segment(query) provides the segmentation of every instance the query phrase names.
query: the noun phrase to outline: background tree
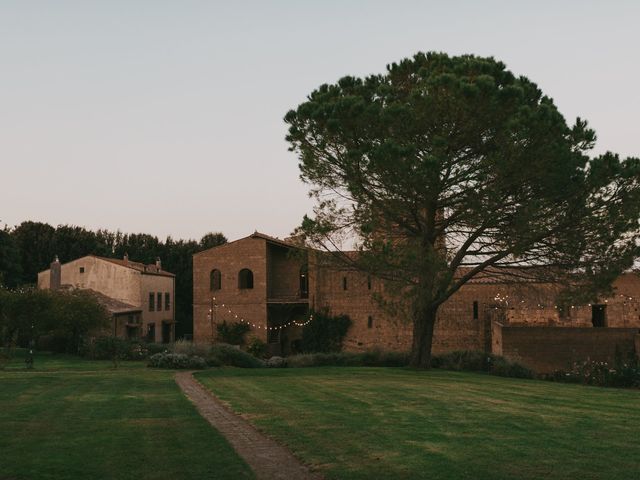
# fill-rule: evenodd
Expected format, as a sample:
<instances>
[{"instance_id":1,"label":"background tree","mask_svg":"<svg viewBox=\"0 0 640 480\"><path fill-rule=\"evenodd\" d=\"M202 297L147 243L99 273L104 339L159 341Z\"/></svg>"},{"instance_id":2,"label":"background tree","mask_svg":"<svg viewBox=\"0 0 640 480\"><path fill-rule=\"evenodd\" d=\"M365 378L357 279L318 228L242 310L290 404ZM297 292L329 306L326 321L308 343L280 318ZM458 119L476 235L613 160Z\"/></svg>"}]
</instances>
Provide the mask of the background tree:
<instances>
[{"instance_id":1,"label":"background tree","mask_svg":"<svg viewBox=\"0 0 640 480\"><path fill-rule=\"evenodd\" d=\"M178 338L193 332L192 320L193 286L192 254L227 242L226 236L219 232L211 232L202 237L201 241L191 240L175 240L168 236L164 242L155 236L142 233L127 234L117 231L99 230L95 232L74 225L60 225L56 227L40 222L25 221L13 229L5 228L0 231L0 284L11 288L22 285L34 285L37 281L37 273L47 269L56 254L63 263L91 254L112 258L122 258L126 252L132 261L150 264L161 258L163 269L176 274L175 294L176 334Z\"/></svg>"},{"instance_id":2,"label":"background tree","mask_svg":"<svg viewBox=\"0 0 640 480\"><path fill-rule=\"evenodd\" d=\"M22 277L22 271L20 251L9 229L5 225L4 229L0 229L0 286L12 288L18 285Z\"/></svg>"},{"instance_id":3,"label":"background tree","mask_svg":"<svg viewBox=\"0 0 640 480\"><path fill-rule=\"evenodd\" d=\"M291 149L299 155L302 179L311 185L311 193L317 200L313 218L305 217L301 230L312 244L333 251L336 257L385 279L387 287L410 299L413 328L412 365L429 367L434 324L439 306L476 275L498 275L517 281L534 278L565 283L590 296L603 292L623 269L630 267L638 252L638 230L640 161L634 157L624 160L610 153L591 158L587 154L595 142L595 135L580 118L570 128L550 98L543 95L536 85L524 77L516 77L497 60L466 55L453 58L441 53L420 54L387 67L386 73L361 79L347 76L334 85L323 85L311 93L307 101L286 115ZM340 254L345 238L353 242L360 253L356 258Z\"/></svg>"}]
</instances>

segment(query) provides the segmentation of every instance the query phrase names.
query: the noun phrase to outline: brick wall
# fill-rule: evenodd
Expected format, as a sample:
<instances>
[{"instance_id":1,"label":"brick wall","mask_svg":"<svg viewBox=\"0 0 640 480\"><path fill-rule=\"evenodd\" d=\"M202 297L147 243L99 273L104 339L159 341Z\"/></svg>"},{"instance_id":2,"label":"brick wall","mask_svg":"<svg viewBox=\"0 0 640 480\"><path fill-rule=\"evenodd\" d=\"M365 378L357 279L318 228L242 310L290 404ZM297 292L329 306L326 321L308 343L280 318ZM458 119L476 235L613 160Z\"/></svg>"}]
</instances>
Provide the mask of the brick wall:
<instances>
[{"instance_id":1,"label":"brick wall","mask_svg":"<svg viewBox=\"0 0 640 480\"><path fill-rule=\"evenodd\" d=\"M198 253L193 258L194 310L194 341L199 342L210 342L215 334L215 327L209 317L213 295L219 307L214 308L214 323L229 322L237 322L236 315L255 325L250 334L266 341L267 309L267 276L266 243L263 239L248 237ZM253 289L238 289L238 273L246 267L253 272ZM210 273L214 268L221 271L221 290L210 291ZM224 303L225 307L220 306ZM231 309L232 313L227 312Z\"/></svg>"},{"instance_id":2,"label":"brick wall","mask_svg":"<svg viewBox=\"0 0 640 480\"><path fill-rule=\"evenodd\" d=\"M568 368L572 363L589 359L597 361L613 362L615 358L616 347L624 354L632 354L635 350L634 343L639 332L637 328L525 327L521 326L504 326L495 321L492 326L492 350L494 354L502 355L510 360L521 363L539 373L548 373L555 370Z\"/></svg>"}]
</instances>

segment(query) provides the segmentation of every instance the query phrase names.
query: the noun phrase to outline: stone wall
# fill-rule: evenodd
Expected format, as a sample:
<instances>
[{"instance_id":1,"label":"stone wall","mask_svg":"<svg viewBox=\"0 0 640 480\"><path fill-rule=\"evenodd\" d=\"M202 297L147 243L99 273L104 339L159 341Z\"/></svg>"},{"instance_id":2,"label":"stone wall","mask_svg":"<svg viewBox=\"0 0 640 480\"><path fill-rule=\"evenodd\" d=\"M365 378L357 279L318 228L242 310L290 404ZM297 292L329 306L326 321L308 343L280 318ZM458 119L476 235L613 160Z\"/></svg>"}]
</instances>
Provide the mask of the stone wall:
<instances>
[{"instance_id":1,"label":"stone wall","mask_svg":"<svg viewBox=\"0 0 640 480\"><path fill-rule=\"evenodd\" d=\"M492 326L492 353L506 357L510 360L521 363L538 373L549 373L555 370L567 369L575 362L588 360L614 362L617 347L624 355L634 354L635 350L635 343L639 332L638 328L543 327L504 326L495 321Z\"/></svg>"}]
</instances>

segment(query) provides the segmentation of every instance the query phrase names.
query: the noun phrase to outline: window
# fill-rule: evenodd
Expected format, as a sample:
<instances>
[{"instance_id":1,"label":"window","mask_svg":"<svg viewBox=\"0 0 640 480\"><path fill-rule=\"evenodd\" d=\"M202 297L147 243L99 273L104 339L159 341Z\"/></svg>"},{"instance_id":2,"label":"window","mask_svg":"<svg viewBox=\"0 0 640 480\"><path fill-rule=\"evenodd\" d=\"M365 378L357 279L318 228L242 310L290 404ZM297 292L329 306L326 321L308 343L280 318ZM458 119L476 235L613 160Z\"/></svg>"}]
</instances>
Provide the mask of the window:
<instances>
[{"instance_id":1,"label":"window","mask_svg":"<svg viewBox=\"0 0 640 480\"><path fill-rule=\"evenodd\" d=\"M479 318L479 305L478 301L474 301L473 304L473 319L476 320Z\"/></svg>"},{"instance_id":2,"label":"window","mask_svg":"<svg viewBox=\"0 0 640 480\"><path fill-rule=\"evenodd\" d=\"M373 326L373 318L372 316L368 316L367 326L368 328L372 328Z\"/></svg>"},{"instance_id":3,"label":"window","mask_svg":"<svg viewBox=\"0 0 640 480\"><path fill-rule=\"evenodd\" d=\"M157 294L157 311L161 311L162 309L162 294L163 293L159 292Z\"/></svg>"},{"instance_id":4,"label":"window","mask_svg":"<svg viewBox=\"0 0 640 480\"><path fill-rule=\"evenodd\" d=\"M368 290L371 290L372 288L372 280L370 274L367 278L367 286Z\"/></svg>"},{"instance_id":5,"label":"window","mask_svg":"<svg viewBox=\"0 0 640 480\"><path fill-rule=\"evenodd\" d=\"M343 278L343 290L347 290L347 278L345 275Z\"/></svg>"},{"instance_id":6,"label":"window","mask_svg":"<svg viewBox=\"0 0 640 480\"><path fill-rule=\"evenodd\" d=\"M210 273L210 291L220 290L221 288L221 274L220 270L216 269L213 269Z\"/></svg>"},{"instance_id":7,"label":"window","mask_svg":"<svg viewBox=\"0 0 640 480\"><path fill-rule=\"evenodd\" d=\"M81 273L81 274L85 272L85 267L79 267L79 273Z\"/></svg>"},{"instance_id":8,"label":"window","mask_svg":"<svg viewBox=\"0 0 640 480\"><path fill-rule=\"evenodd\" d=\"M149 311L154 311L155 309L155 296L153 292L149 293Z\"/></svg>"},{"instance_id":9,"label":"window","mask_svg":"<svg viewBox=\"0 0 640 480\"><path fill-rule=\"evenodd\" d=\"M165 294L165 310L170 310L170 294L171 293L167 292Z\"/></svg>"},{"instance_id":10,"label":"window","mask_svg":"<svg viewBox=\"0 0 640 480\"><path fill-rule=\"evenodd\" d=\"M245 268L245 269L240 270L238 277L238 289L253 289L254 280L253 279L253 274L251 270Z\"/></svg>"}]
</instances>

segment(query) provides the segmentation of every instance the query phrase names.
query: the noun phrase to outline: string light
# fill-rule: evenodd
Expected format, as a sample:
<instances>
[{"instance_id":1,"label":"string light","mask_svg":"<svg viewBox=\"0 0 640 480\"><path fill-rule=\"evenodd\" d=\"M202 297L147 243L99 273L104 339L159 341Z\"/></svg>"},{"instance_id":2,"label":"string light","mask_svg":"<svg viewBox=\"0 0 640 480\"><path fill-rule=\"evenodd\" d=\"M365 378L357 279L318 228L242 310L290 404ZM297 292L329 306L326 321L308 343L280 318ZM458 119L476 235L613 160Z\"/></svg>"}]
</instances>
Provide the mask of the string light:
<instances>
[{"instance_id":1,"label":"string light","mask_svg":"<svg viewBox=\"0 0 640 480\"><path fill-rule=\"evenodd\" d=\"M519 307L524 309L531 308L536 308L540 309L553 308L557 310L561 306L551 304L547 305L542 303L529 304L524 300L519 300ZM509 296L501 293L496 293L493 298L494 301L500 304L504 307L509 307ZM626 306L628 302L638 302L638 298L635 298L626 294L616 294L609 298L615 302L615 299L619 297L623 300L622 304ZM594 305L591 302L586 305L567 305L567 308L575 309L590 308ZM603 299L602 303L608 304L609 299ZM500 308L494 306L494 310ZM513 303L517 303L514 300ZM510 307L514 309L514 306Z\"/></svg>"},{"instance_id":2,"label":"string light","mask_svg":"<svg viewBox=\"0 0 640 480\"><path fill-rule=\"evenodd\" d=\"M234 316L234 318L240 320L240 322L248 325L254 328L263 329L268 331L272 331L281 330L290 326L293 325L300 327L303 327L309 324L314 319L313 314L310 314L309 318L305 321L301 322L294 320L288 322L280 325L271 327L253 323L246 320L241 316L233 312L231 308L223 303L221 303L220 306L226 309L229 314ZM212 297L214 302L217 301L216 297ZM214 307L218 307L218 305L214 303Z\"/></svg>"}]
</instances>

